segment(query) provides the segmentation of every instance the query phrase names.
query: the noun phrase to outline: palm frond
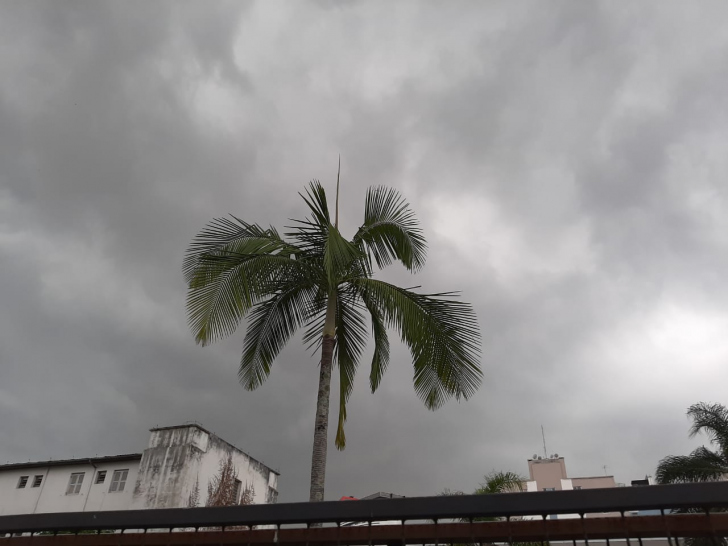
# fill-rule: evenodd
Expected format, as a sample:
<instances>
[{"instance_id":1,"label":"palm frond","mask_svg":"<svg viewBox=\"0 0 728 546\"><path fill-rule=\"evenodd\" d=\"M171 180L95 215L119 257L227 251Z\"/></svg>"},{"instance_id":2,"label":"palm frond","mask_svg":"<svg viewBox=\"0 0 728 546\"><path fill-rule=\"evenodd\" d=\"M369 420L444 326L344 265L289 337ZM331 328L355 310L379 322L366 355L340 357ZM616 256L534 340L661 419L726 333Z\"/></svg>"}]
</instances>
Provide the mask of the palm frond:
<instances>
[{"instance_id":1,"label":"palm frond","mask_svg":"<svg viewBox=\"0 0 728 546\"><path fill-rule=\"evenodd\" d=\"M474 394L480 383L482 374L479 368L480 336L476 317L470 304L452 300L453 294L418 294L379 280L361 278L349 281L357 288L368 308L378 310L385 324L399 330L403 341L409 346L412 355L414 367L414 383L416 392L429 409L437 409L450 397L467 399Z\"/></svg>"},{"instance_id":2,"label":"palm frond","mask_svg":"<svg viewBox=\"0 0 728 546\"><path fill-rule=\"evenodd\" d=\"M363 271L366 267L366 256L354 245L343 237L335 226L329 224L328 229L328 236L326 241L323 261L323 265L330 291L334 291L340 282L345 278L347 274L354 272L355 276L361 276Z\"/></svg>"},{"instance_id":3,"label":"palm frond","mask_svg":"<svg viewBox=\"0 0 728 546\"><path fill-rule=\"evenodd\" d=\"M303 220L292 220L296 224L290 227L291 231L285 234L298 242L297 246L310 255L318 257L322 256L328 236L328 228L331 223L325 190L318 180L313 180L309 185L305 194L299 193L310 209L311 216Z\"/></svg>"},{"instance_id":4,"label":"palm frond","mask_svg":"<svg viewBox=\"0 0 728 546\"><path fill-rule=\"evenodd\" d=\"M305 270L305 265L282 255L239 255L209 254L198 257L196 268L189 282L186 306L188 314L188 322L195 335L196 341L204 346L215 340L225 337L233 333L242 318L256 303L265 299L274 291L280 279Z\"/></svg>"},{"instance_id":5,"label":"palm frond","mask_svg":"<svg viewBox=\"0 0 728 546\"><path fill-rule=\"evenodd\" d=\"M284 241L273 227L265 229L256 224L250 224L231 215L232 220L228 218L215 218L200 231L187 249L183 263L183 272L188 285L198 273L200 260L207 256L226 255L279 254L290 257L301 252L298 248Z\"/></svg>"},{"instance_id":6,"label":"palm frond","mask_svg":"<svg viewBox=\"0 0 728 546\"><path fill-rule=\"evenodd\" d=\"M367 335L366 324L362 313L363 307L358 300L355 290L341 290L337 298L336 329L336 341L334 358L339 370L340 387L339 416L335 444L338 450L344 450L346 443L344 424L347 418L346 406L352 390L355 375L361 355L366 345Z\"/></svg>"},{"instance_id":7,"label":"palm frond","mask_svg":"<svg viewBox=\"0 0 728 546\"><path fill-rule=\"evenodd\" d=\"M368 189L365 205L365 220L355 236L352 242L366 250L380 268L387 266L394 260L399 260L409 271L417 271L424 265L426 256L426 242L418 221L404 198L394 189L379 186Z\"/></svg>"},{"instance_id":8,"label":"palm frond","mask_svg":"<svg viewBox=\"0 0 728 546\"><path fill-rule=\"evenodd\" d=\"M188 286L187 302L188 320L197 342L203 345L231 334L245 315L255 303L264 299L275 289L278 279L290 273L291 268L301 270L306 267L295 262L294 258L301 250L285 242L273 227L265 229L256 224L250 224L234 217L213 219L194 239L187 251L183 264L183 270Z\"/></svg>"},{"instance_id":9,"label":"palm frond","mask_svg":"<svg viewBox=\"0 0 728 546\"><path fill-rule=\"evenodd\" d=\"M319 292L317 296L321 302L321 311L310 319L307 324L303 337L303 342L307 350L313 354L317 352L321 349L323 339L322 334L324 328L326 315L325 312L327 297L326 293L322 291L319 286Z\"/></svg>"},{"instance_id":10,"label":"palm frond","mask_svg":"<svg viewBox=\"0 0 728 546\"><path fill-rule=\"evenodd\" d=\"M247 390L254 390L268 377L273 361L293 334L302 324L321 311L321 300L317 297L318 287L300 279L290 282L271 298L256 305L251 312L244 343L244 348L238 375L241 383Z\"/></svg>"},{"instance_id":11,"label":"palm frond","mask_svg":"<svg viewBox=\"0 0 728 546\"><path fill-rule=\"evenodd\" d=\"M723 456L728 459L728 409L724 406L720 404L710 404L702 402L693 405L688 408L687 414L693 421L689 434L691 438L704 431L708 436L711 442L718 445L721 449Z\"/></svg>"},{"instance_id":12,"label":"palm frond","mask_svg":"<svg viewBox=\"0 0 728 546\"><path fill-rule=\"evenodd\" d=\"M484 476L484 480L473 494L490 494L514 492L519 492L524 490L523 485L526 479L516 473L509 471L505 472L499 471L494 471Z\"/></svg>"},{"instance_id":13,"label":"palm frond","mask_svg":"<svg viewBox=\"0 0 728 546\"><path fill-rule=\"evenodd\" d=\"M669 456L662 459L658 464L655 475L658 483L662 484L688 482L718 481L728 472L728 463L724 458L704 447L700 447L687 456Z\"/></svg>"},{"instance_id":14,"label":"palm frond","mask_svg":"<svg viewBox=\"0 0 728 546\"><path fill-rule=\"evenodd\" d=\"M382 378L388 366L390 358L390 346L385 324L377 308L369 307L368 302L364 302L369 312L372 325L372 332L374 340L374 349L370 373L370 385L372 394L378 389Z\"/></svg>"}]
</instances>

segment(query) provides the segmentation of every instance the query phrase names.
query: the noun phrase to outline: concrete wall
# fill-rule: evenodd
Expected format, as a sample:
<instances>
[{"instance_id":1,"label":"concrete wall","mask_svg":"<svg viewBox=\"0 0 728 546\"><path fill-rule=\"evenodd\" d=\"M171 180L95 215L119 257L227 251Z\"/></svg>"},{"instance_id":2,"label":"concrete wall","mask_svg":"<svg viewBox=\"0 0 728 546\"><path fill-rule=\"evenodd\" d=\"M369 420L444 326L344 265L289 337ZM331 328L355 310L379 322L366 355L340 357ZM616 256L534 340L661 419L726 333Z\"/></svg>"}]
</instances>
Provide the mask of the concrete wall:
<instances>
[{"instance_id":1,"label":"concrete wall","mask_svg":"<svg viewBox=\"0 0 728 546\"><path fill-rule=\"evenodd\" d=\"M277 499L277 474L258 461L224 441L214 435L210 435L207 452L200 459L198 479L200 490L200 501L203 506L207 496L207 485L219 471L221 462L225 461L228 455L232 455L233 464L238 474L238 478L241 482L242 489L252 486L254 490L254 496L253 503L258 504L264 504L275 503ZM192 482L190 490L195 486Z\"/></svg>"},{"instance_id":2,"label":"concrete wall","mask_svg":"<svg viewBox=\"0 0 728 546\"><path fill-rule=\"evenodd\" d=\"M572 481L574 488L588 489L607 488L613 488L617 486L613 476L596 476L594 477L589 477L573 478Z\"/></svg>"},{"instance_id":3,"label":"concrete wall","mask_svg":"<svg viewBox=\"0 0 728 546\"><path fill-rule=\"evenodd\" d=\"M530 481L536 482L536 490L540 491L551 488L555 490L562 490L562 480L567 479L564 457L549 459L528 459Z\"/></svg>"},{"instance_id":4,"label":"concrete wall","mask_svg":"<svg viewBox=\"0 0 728 546\"><path fill-rule=\"evenodd\" d=\"M0 515L51 512L66 512L185 507L196 483L199 484L199 505L204 507L207 496L207 485L219 471L221 462L231 455L241 483L241 490L252 484L255 492L253 501L257 504L277 502L277 474L260 462L200 427L192 425L152 430L148 446L141 456L115 457L114 461L69 461L65 464L52 463L48 466L16 466L0 468ZM115 470L128 470L124 491L111 492L110 488ZM78 494L66 494L71 474L84 472L84 478ZM96 480L98 471L106 471L105 481L97 485ZM17 488L21 476L29 476L25 488ZM32 487L35 476L42 476L40 487Z\"/></svg>"},{"instance_id":5,"label":"concrete wall","mask_svg":"<svg viewBox=\"0 0 728 546\"><path fill-rule=\"evenodd\" d=\"M19 468L0 471L0 515L55 512L121 510L130 509L134 484L137 478L138 458L127 461L118 461L111 463L93 465L88 463L43 467ZM114 470L129 470L124 491L109 492ZM84 472L84 477L79 494L66 494L71 474ZM97 471L107 471L104 483L96 484ZM17 485L21 476L30 476L26 487L19 489ZM43 476L40 487L32 487L33 481L36 475Z\"/></svg>"},{"instance_id":6,"label":"concrete wall","mask_svg":"<svg viewBox=\"0 0 728 546\"><path fill-rule=\"evenodd\" d=\"M219 471L221 463L231 456L243 489L251 484L255 490L254 503L258 504L275 502L277 498L277 474L258 461L211 433L195 425L152 430L149 446L143 453L132 503L133 509L186 507L196 484L199 488L199 506L205 506L208 485Z\"/></svg>"},{"instance_id":7,"label":"concrete wall","mask_svg":"<svg viewBox=\"0 0 728 546\"><path fill-rule=\"evenodd\" d=\"M157 430L153 430L150 439L149 446L143 453L133 494L132 508L136 509L186 507L188 496L191 490L189 485L196 475L200 456L207 447L207 434L197 428L186 427Z\"/></svg>"}]
</instances>

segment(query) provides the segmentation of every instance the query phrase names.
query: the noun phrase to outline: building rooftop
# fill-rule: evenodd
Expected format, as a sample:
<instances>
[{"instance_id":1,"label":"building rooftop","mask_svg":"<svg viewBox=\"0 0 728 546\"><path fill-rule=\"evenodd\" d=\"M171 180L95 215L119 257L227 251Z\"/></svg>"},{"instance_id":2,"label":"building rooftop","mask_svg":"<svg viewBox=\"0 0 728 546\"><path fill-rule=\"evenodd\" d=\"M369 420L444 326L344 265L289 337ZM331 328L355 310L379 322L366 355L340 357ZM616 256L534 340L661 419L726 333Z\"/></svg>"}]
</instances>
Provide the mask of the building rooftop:
<instances>
[{"instance_id":1,"label":"building rooftop","mask_svg":"<svg viewBox=\"0 0 728 546\"><path fill-rule=\"evenodd\" d=\"M239 452L244 454L252 460L263 465L276 475L280 475L279 471L269 467L262 461L254 457L233 444L207 429L199 423L195 421L188 421L187 423L178 425L164 426L157 426L150 429L150 432L155 432L159 431L189 428L194 427L205 433L218 439Z\"/></svg>"},{"instance_id":2,"label":"building rooftop","mask_svg":"<svg viewBox=\"0 0 728 546\"><path fill-rule=\"evenodd\" d=\"M125 454L86 458L65 459L41 461L34 461L15 463L0 464L0 470L41 467L89 464L100 464L125 461L130 460L141 460L142 453L133 453L131 454Z\"/></svg>"},{"instance_id":3,"label":"building rooftop","mask_svg":"<svg viewBox=\"0 0 728 546\"><path fill-rule=\"evenodd\" d=\"M101 456L67 459L20 462L0 464L0 470L41 467L88 464L100 464L125 461L130 460L141 460L143 453L132 453L107 456ZM206 429L200 424L196 422L189 422L184 424L161 427L158 426L150 429L150 432L194 427L223 442L239 452L244 454L252 460L263 465L276 475L280 475L280 472L271 468L234 445Z\"/></svg>"},{"instance_id":4,"label":"building rooftop","mask_svg":"<svg viewBox=\"0 0 728 546\"><path fill-rule=\"evenodd\" d=\"M385 492L377 492L364 497L360 500L384 499L401 498L406 498L402 495Z\"/></svg>"}]
</instances>

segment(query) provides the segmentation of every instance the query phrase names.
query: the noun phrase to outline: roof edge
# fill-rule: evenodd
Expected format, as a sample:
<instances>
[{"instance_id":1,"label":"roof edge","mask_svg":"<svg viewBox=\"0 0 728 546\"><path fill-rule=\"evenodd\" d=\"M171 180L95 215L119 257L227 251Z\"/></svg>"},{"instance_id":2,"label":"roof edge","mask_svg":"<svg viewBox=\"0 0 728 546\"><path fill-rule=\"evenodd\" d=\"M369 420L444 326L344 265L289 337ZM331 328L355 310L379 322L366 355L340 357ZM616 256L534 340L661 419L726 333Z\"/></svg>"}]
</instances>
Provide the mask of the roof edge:
<instances>
[{"instance_id":1,"label":"roof edge","mask_svg":"<svg viewBox=\"0 0 728 546\"><path fill-rule=\"evenodd\" d=\"M134 453L130 454L124 454L108 456L70 459L65 459L41 461L35 461L0 464L0 470L6 470L41 467L62 466L70 466L88 464L99 464L124 461L129 460L141 460L143 454L139 453Z\"/></svg>"}]
</instances>

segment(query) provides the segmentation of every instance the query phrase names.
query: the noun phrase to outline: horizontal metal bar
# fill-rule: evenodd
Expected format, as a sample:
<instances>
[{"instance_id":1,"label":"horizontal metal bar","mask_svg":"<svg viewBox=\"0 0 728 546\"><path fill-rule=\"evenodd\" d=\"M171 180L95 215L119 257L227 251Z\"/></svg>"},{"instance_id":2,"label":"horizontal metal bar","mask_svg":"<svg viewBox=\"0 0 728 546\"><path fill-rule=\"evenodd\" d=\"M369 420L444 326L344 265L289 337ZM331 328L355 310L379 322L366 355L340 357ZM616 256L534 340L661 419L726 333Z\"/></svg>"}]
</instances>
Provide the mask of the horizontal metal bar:
<instances>
[{"instance_id":1,"label":"horizontal metal bar","mask_svg":"<svg viewBox=\"0 0 728 546\"><path fill-rule=\"evenodd\" d=\"M173 528L265 525L306 524L334 522L407 520L405 521L481 517L502 517L530 515L601 513L652 509L709 508L728 508L728 482L715 482L587 490L428 497L343 502L339 501L205 508L188 508L33 514L0 516L0 533L76 530Z\"/></svg>"},{"instance_id":2,"label":"horizontal metal bar","mask_svg":"<svg viewBox=\"0 0 728 546\"><path fill-rule=\"evenodd\" d=\"M728 513L707 515L700 514L629 517L615 517L553 520L505 521L477 523L424 524L297 529L216 531L161 533L154 532L100 535L82 535L19 537L1 540L13 546L132 546L230 544L246 544L252 546L275 544L286 546L327 546L335 544L357 545L397 543L401 544L470 543L477 542L580 541L587 537L591 540L619 539L629 537L633 539L676 537L715 537L728 535Z\"/></svg>"}]
</instances>

